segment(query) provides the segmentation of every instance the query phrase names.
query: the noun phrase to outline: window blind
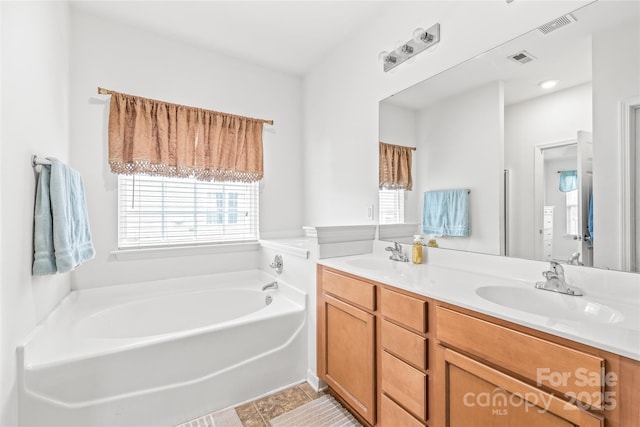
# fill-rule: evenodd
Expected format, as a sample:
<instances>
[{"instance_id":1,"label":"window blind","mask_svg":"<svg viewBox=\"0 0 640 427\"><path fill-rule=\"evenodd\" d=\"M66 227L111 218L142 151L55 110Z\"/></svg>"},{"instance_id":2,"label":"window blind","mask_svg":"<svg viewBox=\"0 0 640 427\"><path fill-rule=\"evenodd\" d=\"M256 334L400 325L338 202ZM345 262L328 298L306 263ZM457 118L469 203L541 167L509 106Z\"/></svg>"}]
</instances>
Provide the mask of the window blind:
<instances>
[{"instance_id":1,"label":"window blind","mask_svg":"<svg viewBox=\"0 0 640 427\"><path fill-rule=\"evenodd\" d=\"M118 218L118 248L166 246L256 241L258 237L258 183L200 181L190 178L174 178L140 175L119 175L118 196L119 213Z\"/></svg>"},{"instance_id":2,"label":"window blind","mask_svg":"<svg viewBox=\"0 0 640 427\"><path fill-rule=\"evenodd\" d=\"M379 189L379 224L400 224L404 223L404 190Z\"/></svg>"}]
</instances>

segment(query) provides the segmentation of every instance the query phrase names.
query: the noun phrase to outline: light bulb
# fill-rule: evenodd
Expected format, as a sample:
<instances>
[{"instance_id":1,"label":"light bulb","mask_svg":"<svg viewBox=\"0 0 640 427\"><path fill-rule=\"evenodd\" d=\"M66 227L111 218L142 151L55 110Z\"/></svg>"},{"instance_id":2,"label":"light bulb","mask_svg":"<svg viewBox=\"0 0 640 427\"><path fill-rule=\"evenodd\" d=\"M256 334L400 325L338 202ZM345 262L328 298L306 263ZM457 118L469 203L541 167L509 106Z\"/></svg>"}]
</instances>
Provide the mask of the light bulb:
<instances>
[{"instance_id":1,"label":"light bulb","mask_svg":"<svg viewBox=\"0 0 640 427\"><path fill-rule=\"evenodd\" d=\"M402 55L403 54L402 50L404 45L401 41L397 40L394 45L394 53L398 55Z\"/></svg>"},{"instance_id":2,"label":"light bulb","mask_svg":"<svg viewBox=\"0 0 640 427\"><path fill-rule=\"evenodd\" d=\"M389 56L389 52L383 50L383 51L380 52L378 56L379 61L384 62L385 62L387 57Z\"/></svg>"},{"instance_id":3,"label":"light bulb","mask_svg":"<svg viewBox=\"0 0 640 427\"><path fill-rule=\"evenodd\" d=\"M421 42L422 41L422 37L425 32L426 31L422 28L418 28L413 32L412 36L413 40L417 42Z\"/></svg>"},{"instance_id":4,"label":"light bulb","mask_svg":"<svg viewBox=\"0 0 640 427\"><path fill-rule=\"evenodd\" d=\"M543 81L538 84L542 89L550 89L556 86L558 82L558 80L545 80L547 81Z\"/></svg>"}]
</instances>

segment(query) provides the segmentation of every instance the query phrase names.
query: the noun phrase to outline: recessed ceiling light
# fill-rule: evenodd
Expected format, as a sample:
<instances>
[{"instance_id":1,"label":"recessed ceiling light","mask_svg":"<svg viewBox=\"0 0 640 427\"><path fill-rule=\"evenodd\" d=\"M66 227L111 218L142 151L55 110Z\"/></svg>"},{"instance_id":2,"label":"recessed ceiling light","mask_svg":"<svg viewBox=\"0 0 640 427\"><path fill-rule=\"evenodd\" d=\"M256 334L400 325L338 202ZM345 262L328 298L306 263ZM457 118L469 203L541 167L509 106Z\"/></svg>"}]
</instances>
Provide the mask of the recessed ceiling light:
<instances>
[{"instance_id":1,"label":"recessed ceiling light","mask_svg":"<svg viewBox=\"0 0 640 427\"><path fill-rule=\"evenodd\" d=\"M538 84L541 88L546 89L550 89L556 86L558 82L558 80L545 80L547 81L543 81Z\"/></svg>"}]
</instances>

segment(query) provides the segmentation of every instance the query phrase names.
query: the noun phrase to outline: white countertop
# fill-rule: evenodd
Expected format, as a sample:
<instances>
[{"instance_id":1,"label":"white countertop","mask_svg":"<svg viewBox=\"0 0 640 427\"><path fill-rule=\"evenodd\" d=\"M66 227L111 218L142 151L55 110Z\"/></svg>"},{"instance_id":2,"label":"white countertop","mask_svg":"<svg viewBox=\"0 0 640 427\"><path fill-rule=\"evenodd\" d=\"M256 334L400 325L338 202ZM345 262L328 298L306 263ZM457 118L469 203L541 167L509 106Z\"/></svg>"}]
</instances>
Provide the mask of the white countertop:
<instances>
[{"instance_id":1,"label":"white countertop","mask_svg":"<svg viewBox=\"0 0 640 427\"><path fill-rule=\"evenodd\" d=\"M469 264L456 267L428 263L417 265L390 260L386 257L368 254L317 260L320 264L437 300L448 303L591 346L640 361L640 301L633 285L640 284L640 275L623 276L630 279L632 287L627 285L624 292L614 292L611 288L598 291L588 284L580 286L586 294L580 297L563 295L533 288L537 279L533 279L529 271L519 274L495 275L495 268L470 270ZM514 308L493 302L478 295L477 290L487 286L499 286L510 287L518 295L528 295L532 298L516 299L520 309ZM619 278L613 273L603 273L591 268L594 272L582 273L576 269L576 275L594 275L604 285L609 286L609 280L602 281L601 274L613 274L613 278ZM564 303L568 308L558 315L550 315L554 310L553 306L563 307ZM614 317L607 318L606 313L615 313ZM607 320L615 320L615 323L602 323ZM525 299L531 301L531 305L527 306ZM580 306L577 311L573 308L576 304ZM531 266L526 266L526 270L531 270ZM606 316L597 316L604 312Z\"/></svg>"}]
</instances>

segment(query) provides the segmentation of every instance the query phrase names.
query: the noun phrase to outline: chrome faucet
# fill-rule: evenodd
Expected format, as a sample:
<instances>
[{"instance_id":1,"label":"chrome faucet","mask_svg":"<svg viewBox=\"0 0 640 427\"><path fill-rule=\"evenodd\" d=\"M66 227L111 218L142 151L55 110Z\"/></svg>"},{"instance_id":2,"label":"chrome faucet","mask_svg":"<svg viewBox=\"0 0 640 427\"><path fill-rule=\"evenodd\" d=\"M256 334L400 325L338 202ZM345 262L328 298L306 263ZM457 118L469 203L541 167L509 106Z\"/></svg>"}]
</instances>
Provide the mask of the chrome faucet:
<instances>
[{"instance_id":1,"label":"chrome faucet","mask_svg":"<svg viewBox=\"0 0 640 427\"><path fill-rule=\"evenodd\" d=\"M265 285L262 287L262 291L265 291L271 289L278 289L278 285L277 281L276 281L269 283Z\"/></svg>"},{"instance_id":2,"label":"chrome faucet","mask_svg":"<svg viewBox=\"0 0 640 427\"><path fill-rule=\"evenodd\" d=\"M396 261L407 262L409 262L409 259L403 252L401 244L398 242L394 242L394 246L392 247L387 247L386 246L385 251L389 251L392 253L389 257L389 259Z\"/></svg>"},{"instance_id":3,"label":"chrome faucet","mask_svg":"<svg viewBox=\"0 0 640 427\"><path fill-rule=\"evenodd\" d=\"M583 265L582 261L581 263L580 260L580 252L574 252L567 261L569 265L574 265L572 264L579 265Z\"/></svg>"},{"instance_id":4,"label":"chrome faucet","mask_svg":"<svg viewBox=\"0 0 640 427\"><path fill-rule=\"evenodd\" d=\"M571 287L565 282L564 269L558 262L550 261L550 271L544 271L542 274L546 281L542 282L542 281L536 283L535 287L538 289L546 290L573 296L582 296L583 294L582 290L576 287Z\"/></svg>"}]
</instances>

